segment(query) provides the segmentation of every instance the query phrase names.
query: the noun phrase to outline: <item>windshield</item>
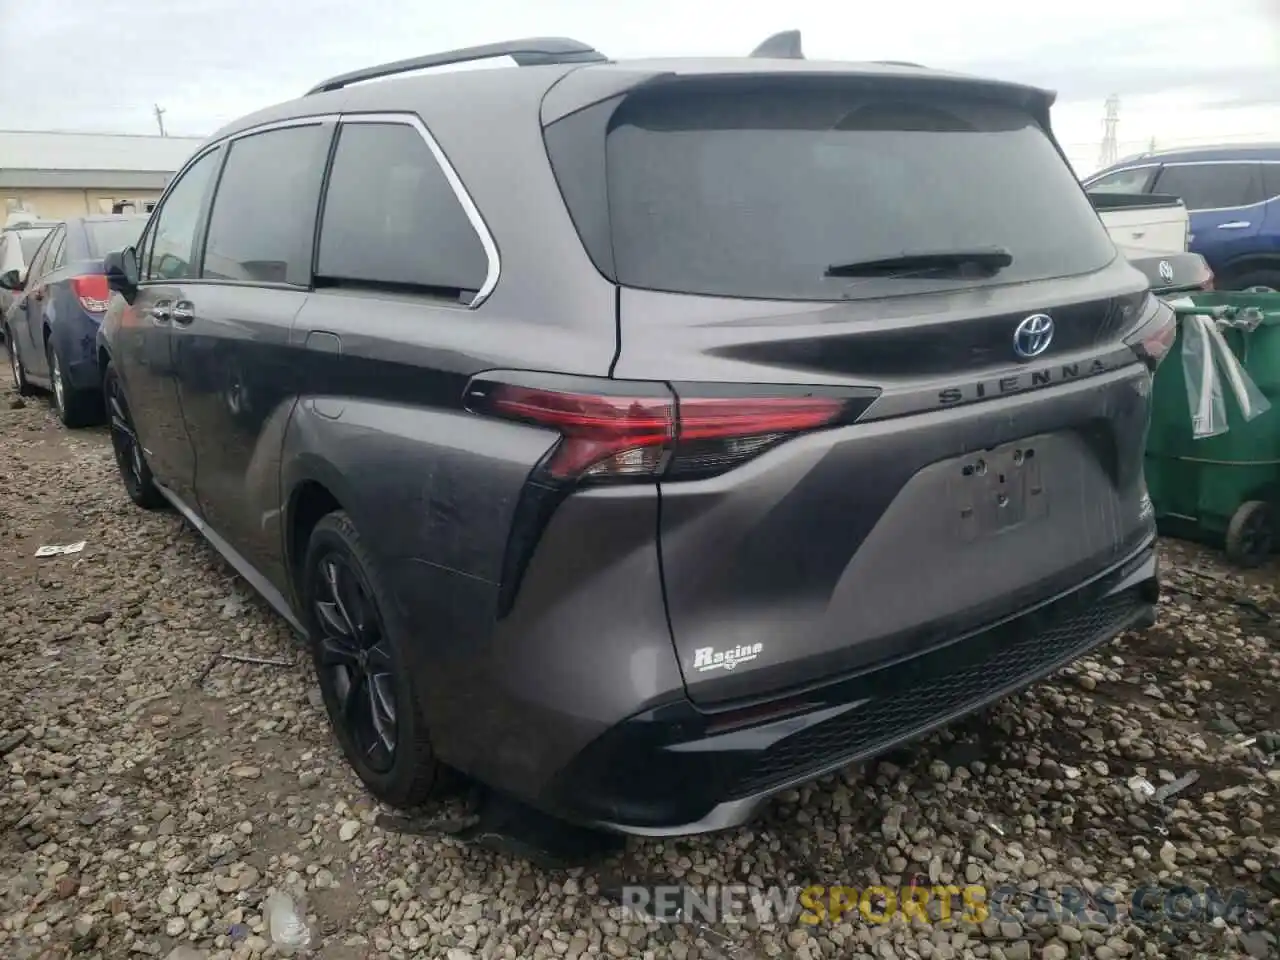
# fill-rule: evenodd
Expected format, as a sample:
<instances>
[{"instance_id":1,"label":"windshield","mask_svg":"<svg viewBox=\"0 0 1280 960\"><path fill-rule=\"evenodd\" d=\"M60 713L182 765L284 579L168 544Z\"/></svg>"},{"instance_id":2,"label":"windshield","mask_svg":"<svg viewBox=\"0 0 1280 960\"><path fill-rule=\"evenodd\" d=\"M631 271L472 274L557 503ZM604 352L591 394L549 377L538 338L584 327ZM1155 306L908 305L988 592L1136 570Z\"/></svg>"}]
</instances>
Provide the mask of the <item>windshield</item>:
<instances>
[{"instance_id":1,"label":"windshield","mask_svg":"<svg viewBox=\"0 0 1280 960\"><path fill-rule=\"evenodd\" d=\"M144 215L110 220L98 220L86 222L90 257L97 259L121 250L136 243L148 219Z\"/></svg>"},{"instance_id":2,"label":"windshield","mask_svg":"<svg viewBox=\"0 0 1280 960\"><path fill-rule=\"evenodd\" d=\"M41 243L50 231L50 227L17 230L17 232L24 264L30 264Z\"/></svg>"},{"instance_id":3,"label":"windshield","mask_svg":"<svg viewBox=\"0 0 1280 960\"><path fill-rule=\"evenodd\" d=\"M1018 108L987 101L891 94L880 88L812 84L763 90L715 89L640 92L625 100L614 117L606 148L610 225L619 283L646 289L770 299L838 299L979 284L1019 282L1092 272L1112 262L1115 249L1066 162L1033 118ZM914 251L1007 250L1012 265L988 277L825 277L829 265L896 259Z\"/></svg>"}]
</instances>

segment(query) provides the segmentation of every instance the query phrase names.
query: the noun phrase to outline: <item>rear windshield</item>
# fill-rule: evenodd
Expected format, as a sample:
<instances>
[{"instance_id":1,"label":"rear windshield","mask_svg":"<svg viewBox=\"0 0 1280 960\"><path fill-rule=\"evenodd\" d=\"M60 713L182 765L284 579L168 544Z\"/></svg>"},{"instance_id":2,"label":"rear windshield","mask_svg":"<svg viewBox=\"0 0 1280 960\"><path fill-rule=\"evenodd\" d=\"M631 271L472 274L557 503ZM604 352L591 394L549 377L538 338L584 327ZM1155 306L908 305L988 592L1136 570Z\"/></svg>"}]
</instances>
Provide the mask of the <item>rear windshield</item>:
<instances>
[{"instance_id":1,"label":"rear windshield","mask_svg":"<svg viewBox=\"0 0 1280 960\"><path fill-rule=\"evenodd\" d=\"M1023 110L993 102L896 94L828 85L747 90L714 89L642 92L627 98L615 113L606 142L610 233L618 283L653 290L768 299L822 300L919 292L977 283L1006 283L1082 274L1102 268L1115 257L1115 250L1072 172L1043 130ZM905 253L1005 248L1013 263L992 277L980 279L823 277L828 266L895 257Z\"/></svg>"},{"instance_id":2,"label":"rear windshield","mask_svg":"<svg viewBox=\"0 0 1280 960\"><path fill-rule=\"evenodd\" d=\"M85 223L88 240L90 258L102 258L109 254L136 244L141 232L147 221L147 217L139 216L114 220L90 221Z\"/></svg>"},{"instance_id":3,"label":"rear windshield","mask_svg":"<svg viewBox=\"0 0 1280 960\"><path fill-rule=\"evenodd\" d=\"M52 228L37 228L35 229L26 229L17 231L24 264L30 264L41 243Z\"/></svg>"}]
</instances>

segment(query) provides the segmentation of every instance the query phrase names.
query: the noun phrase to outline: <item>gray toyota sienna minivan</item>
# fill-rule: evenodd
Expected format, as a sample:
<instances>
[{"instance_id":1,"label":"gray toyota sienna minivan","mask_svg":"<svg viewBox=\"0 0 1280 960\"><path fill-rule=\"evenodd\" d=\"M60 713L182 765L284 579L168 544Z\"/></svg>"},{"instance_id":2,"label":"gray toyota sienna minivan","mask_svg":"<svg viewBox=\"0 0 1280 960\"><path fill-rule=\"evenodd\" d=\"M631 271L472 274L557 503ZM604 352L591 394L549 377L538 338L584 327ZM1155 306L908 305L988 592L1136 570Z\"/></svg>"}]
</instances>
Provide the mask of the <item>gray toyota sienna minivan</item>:
<instances>
[{"instance_id":1,"label":"gray toyota sienna minivan","mask_svg":"<svg viewBox=\"0 0 1280 960\"><path fill-rule=\"evenodd\" d=\"M136 247L110 262L114 300L99 337L115 450L128 494L143 507L176 506L309 641L331 722L351 764L376 796L396 806L421 803L451 766L556 816L635 834L681 834L738 824L768 795L901 744L1027 685L1152 615L1158 592L1154 526L1142 470L1152 372L1173 341L1173 317L1114 248L1049 129L1049 92L898 64L853 64L770 57L612 61L577 41L535 38L425 57L348 74L221 130L176 175ZM515 62L501 69L423 73L423 68L499 56Z\"/></svg>"}]
</instances>

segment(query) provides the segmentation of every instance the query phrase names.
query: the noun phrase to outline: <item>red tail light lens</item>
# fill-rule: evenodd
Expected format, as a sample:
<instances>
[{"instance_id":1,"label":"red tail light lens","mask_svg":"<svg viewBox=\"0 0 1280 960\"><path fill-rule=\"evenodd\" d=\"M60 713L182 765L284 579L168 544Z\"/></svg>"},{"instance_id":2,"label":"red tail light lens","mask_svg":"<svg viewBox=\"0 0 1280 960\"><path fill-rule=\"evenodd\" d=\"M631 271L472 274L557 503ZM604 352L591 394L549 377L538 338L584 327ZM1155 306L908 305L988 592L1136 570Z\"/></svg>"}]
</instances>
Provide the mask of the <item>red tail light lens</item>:
<instances>
[{"instance_id":1,"label":"red tail light lens","mask_svg":"<svg viewBox=\"0 0 1280 960\"><path fill-rule=\"evenodd\" d=\"M70 282L74 292L84 309L89 312L100 313L105 312L108 308L110 300L110 293L106 275L89 275L70 278Z\"/></svg>"},{"instance_id":2,"label":"red tail light lens","mask_svg":"<svg viewBox=\"0 0 1280 960\"><path fill-rule=\"evenodd\" d=\"M553 478L560 479L582 476L622 476L651 475L657 472L674 435L674 399L669 397L615 396L569 393L504 384L494 384L487 389L485 412L558 430L564 438L542 468Z\"/></svg>"},{"instance_id":3,"label":"red tail light lens","mask_svg":"<svg viewBox=\"0 0 1280 960\"><path fill-rule=\"evenodd\" d=\"M781 396L686 395L683 387L679 398L663 384L635 384L645 389L632 392L624 382L604 381L600 391L521 385L488 379L475 381L468 387L466 401L469 410L546 427L560 432L561 440L539 469L546 479L557 481L585 480L684 479L713 475L743 463L792 435L853 420L874 400L874 391L861 391L854 395L811 396L795 392Z\"/></svg>"},{"instance_id":4,"label":"red tail light lens","mask_svg":"<svg viewBox=\"0 0 1280 960\"><path fill-rule=\"evenodd\" d=\"M1154 315L1125 341L1147 365L1154 372L1175 344L1177 335L1177 322L1175 312L1166 304L1157 300Z\"/></svg>"}]
</instances>

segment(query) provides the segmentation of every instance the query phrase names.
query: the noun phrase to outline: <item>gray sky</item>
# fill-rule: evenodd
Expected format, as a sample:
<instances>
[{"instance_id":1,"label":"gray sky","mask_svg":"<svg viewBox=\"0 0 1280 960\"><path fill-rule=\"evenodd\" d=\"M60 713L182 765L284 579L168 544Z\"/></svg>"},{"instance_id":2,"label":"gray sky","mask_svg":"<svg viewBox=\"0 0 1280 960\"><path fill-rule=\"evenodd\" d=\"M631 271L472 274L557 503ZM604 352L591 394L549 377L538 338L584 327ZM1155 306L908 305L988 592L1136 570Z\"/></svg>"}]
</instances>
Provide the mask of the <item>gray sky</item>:
<instances>
[{"instance_id":1,"label":"gray sky","mask_svg":"<svg viewBox=\"0 0 1280 960\"><path fill-rule=\"evenodd\" d=\"M482 0L444 4L410 0L0 0L0 129L64 129L147 133L156 130L152 104L159 102L172 135L202 135L253 109L297 95L326 76L361 66L442 49L528 35L568 35L591 43L610 56L742 54L777 29L801 28L807 55L813 58L896 59L1037 83L1060 91L1054 126L1077 166L1093 167L1102 130L1103 101L1111 92L1121 96L1121 154L1144 148L1151 137L1167 145L1192 139L1280 139L1280 0L1079 0L1041 5L1025 0L984 0L962 5L936 0L847 3L823 0Z\"/></svg>"}]
</instances>

